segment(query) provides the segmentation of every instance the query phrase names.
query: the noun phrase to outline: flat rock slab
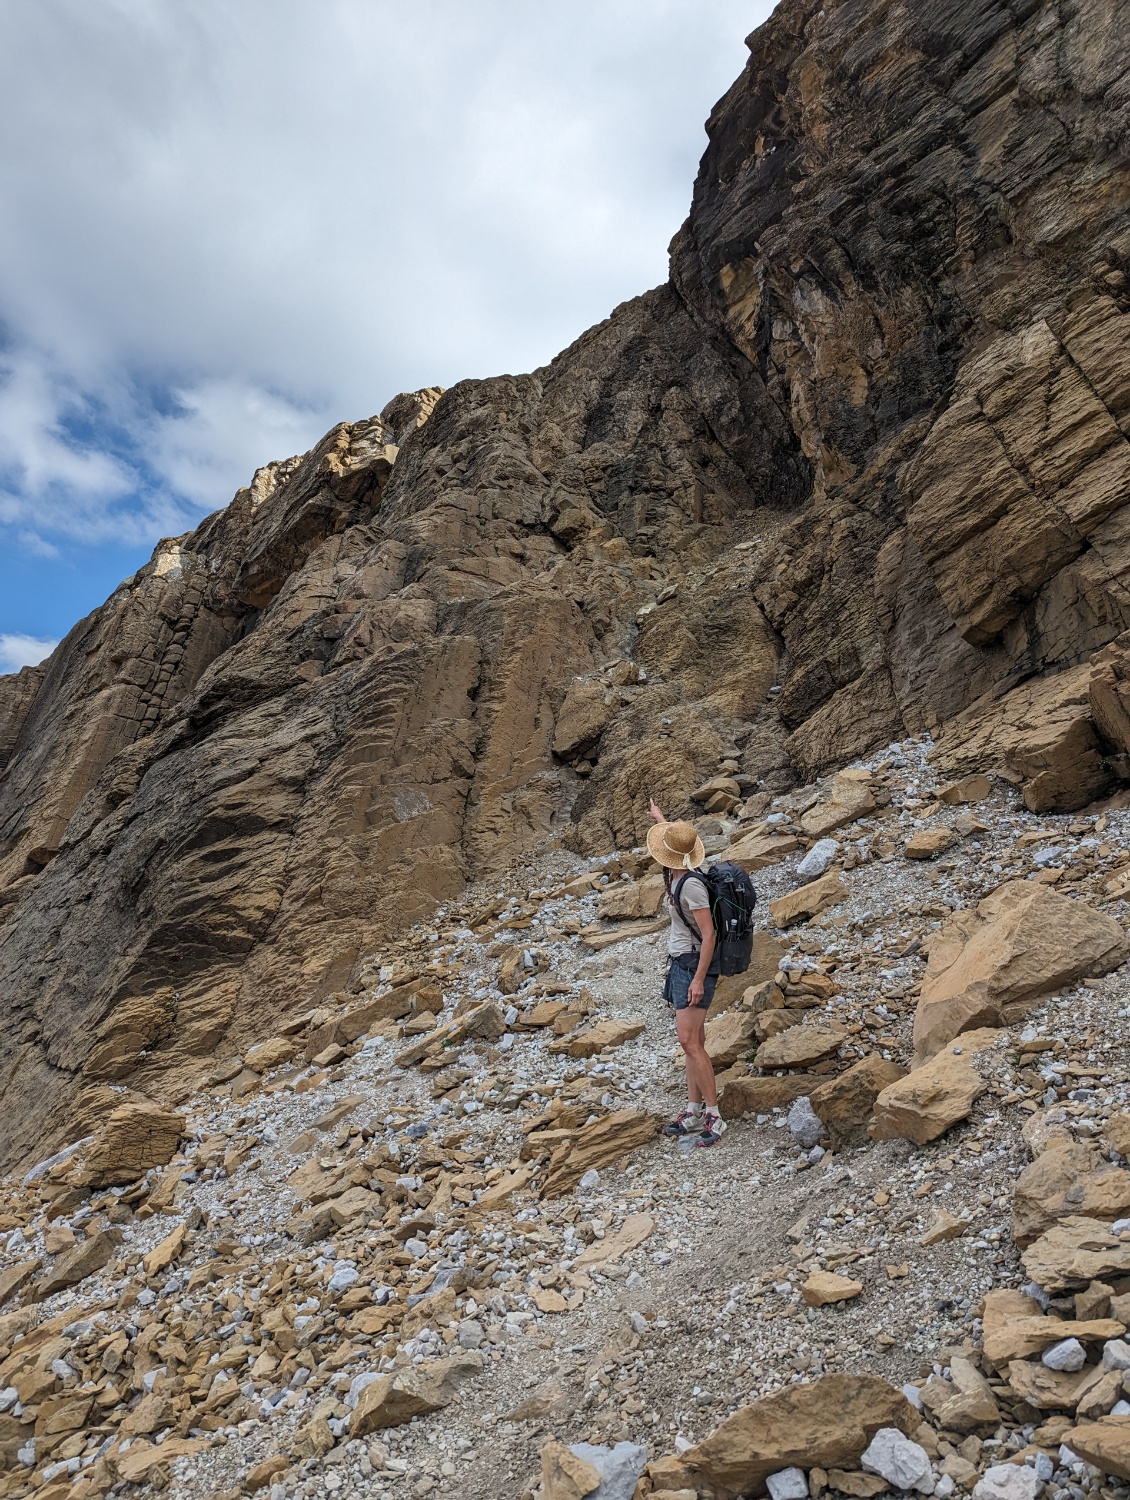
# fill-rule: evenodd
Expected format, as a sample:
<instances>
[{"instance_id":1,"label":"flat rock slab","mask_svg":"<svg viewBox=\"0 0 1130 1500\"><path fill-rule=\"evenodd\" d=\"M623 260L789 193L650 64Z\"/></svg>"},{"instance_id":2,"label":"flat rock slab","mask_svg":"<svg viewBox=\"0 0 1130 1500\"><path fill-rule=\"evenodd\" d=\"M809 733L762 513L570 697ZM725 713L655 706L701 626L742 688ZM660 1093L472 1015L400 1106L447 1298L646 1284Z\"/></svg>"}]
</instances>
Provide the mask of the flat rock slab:
<instances>
[{"instance_id":1,"label":"flat rock slab","mask_svg":"<svg viewBox=\"0 0 1130 1500\"><path fill-rule=\"evenodd\" d=\"M653 1216L646 1214L630 1214L619 1229L588 1246L577 1259L576 1266L581 1268L611 1263L636 1249L648 1239L654 1231L655 1223Z\"/></svg>"},{"instance_id":2,"label":"flat rock slab","mask_svg":"<svg viewBox=\"0 0 1130 1500\"><path fill-rule=\"evenodd\" d=\"M602 1051L620 1046L640 1035L645 1029L644 1022L628 1022L608 1019L601 1021L581 1034L572 1036L563 1048L571 1058L584 1059L596 1056ZM553 1044L551 1050L559 1050L559 1044Z\"/></svg>"},{"instance_id":3,"label":"flat rock slab","mask_svg":"<svg viewBox=\"0 0 1130 1500\"><path fill-rule=\"evenodd\" d=\"M1130 1275L1130 1240L1113 1234L1108 1224L1087 1217L1069 1217L1054 1225L1024 1251L1021 1260L1027 1275L1046 1291L1055 1292L1084 1287L1091 1282Z\"/></svg>"},{"instance_id":4,"label":"flat rock slab","mask_svg":"<svg viewBox=\"0 0 1130 1500\"><path fill-rule=\"evenodd\" d=\"M1013 1202L1012 1238L1022 1248L1027 1247L1056 1222L1068 1216L1091 1218L1111 1222L1130 1214L1130 1172L1101 1159L1089 1142L1077 1142L1065 1133L1049 1139L1046 1148L1021 1173L1015 1188Z\"/></svg>"},{"instance_id":5,"label":"flat rock slab","mask_svg":"<svg viewBox=\"0 0 1130 1500\"><path fill-rule=\"evenodd\" d=\"M835 874L829 873L770 903L770 914L775 925L782 929L807 921L846 898L849 893L847 889Z\"/></svg>"},{"instance_id":6,"label":"flat rock slab","mask_svg":"<svg viewBox=\"0 0 1130 1500\"><path fill-rule=\"evenodd\" d=\"M957 835L947 827L938 827L931 829L924 829L913 834L904 847L904 857L914 860L929 860L952 847L957 839Z\"/></svg>"},{"instance_id":7,"label":"flat rock slab","mask_svg":"<svg viewBox=\"0 0 1130 1500\"><path fill-rule=\"evenodd\" d=\"M1097 1421L1079 1425L1064 1433L1063 1442L1083 1460L1106 1474L1130 1481L1130 1416L1107 1416Z\"/></svg>"},{"instance_id":8,"label":"flat rock slab","mask_svg":"<svg viewBox=\"0 0 1130 1500\"><path fill-rule=\"evenodd\" d=\"M758 833L748 835L736 841L719 856L726 861L737 864L751 874L780 861L803 847L801 840L793 834Z\"/></svg>"},{"instance_id":9,"label":"flat rock slab","mask_svg":"<svg viewBox=\"0 0 1130 1500\"><path fill-rule=\"evenodd\" d=\"M572 1190L589 1169L598 1168L651 1141L658 1133L661 1121L658 1116L647 1112L627 1109L615 1112L572 1131L553 1153L540 1194L542 1198L555 1197Z\"/></svg>"},{"instance_id":10,"label":"flat rock slab","mask_svg":"<svg viewBox=\"0 0 1130 1500\"><path fill-rule=\"evenodd\" d=\"M867 781L841 774L834 778L828 800L819 803L801 817L800 825L804 833L818 840L837 829L866 816L876 810L877 803Z\"/></svg>"},{"instance_id":11,"label":"flat rock slab","mask_svg":"<svg viewBox=\"0 0 1130 1500\"><path fill-rule=\"evenodd\" d=\"M796 1099L806 1094L811 1096L817 1086L826 1081L822 1075L801 1073L762 1077L751 1075L728 1078L721 1089L719 1099L721 1112L727 1120L736 1119L746 1114L761 1114L790 1104Z\"/></svg>"},{"instance_id":12,"label":"flat rock slab","mask_svg":"<svg viewBox=\"0 0 1130 1500\"><path fill-rule=\"evenodd\" d=\"M778 1069L803 1068L836 1055L848 1036L846 1029L833 1021L816 1025L795 1025L763 1042L755 1054L755 1065L767 1070Z\"/></svg>"}]
</instances>

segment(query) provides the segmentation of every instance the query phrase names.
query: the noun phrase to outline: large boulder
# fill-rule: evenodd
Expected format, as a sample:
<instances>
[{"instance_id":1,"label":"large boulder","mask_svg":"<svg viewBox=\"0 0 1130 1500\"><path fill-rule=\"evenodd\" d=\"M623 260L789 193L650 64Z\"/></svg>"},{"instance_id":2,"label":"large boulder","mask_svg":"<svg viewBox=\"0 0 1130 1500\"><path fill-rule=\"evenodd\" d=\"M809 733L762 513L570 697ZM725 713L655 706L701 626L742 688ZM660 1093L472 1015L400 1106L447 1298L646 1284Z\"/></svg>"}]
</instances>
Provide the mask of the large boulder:
<instances>
[{"instance_id":1,"label":"large boulder","mask_svg":"<svg viewBox=\"0 0 1130 1500\"><path fill-rule=\"evenodd\" d=\"M416 1417L426 1415L448 1405L462 1382L481 1371L483 1364L482 1357L472 1350L453 1357L420 1364L382 1376L363 1388L349 1423L350 1437L361 1437L378 1430L402 1425Z\"/></svg>"},{"instance_id":2,"label":"large boulder","mask_svg":"<svg viewBox=\"0 0 1130 1500\"><path fill-rule=\"evenodd\" d=\"M952 1044L927 1063L887 1086L877 1097L868 1133L875 1140L903 1138L920 1145L937 1138L969 1114L973 1104L988 1086L976 1064L977 1054L993 1046L1002 1033L982 1029Z\"/></svg>"},{"instance_id":3,"label":"large boulder","mask_svg":"<svg viewBox=\"0 0 1130 1500\"><path fill-rule=\"evenodd\" d=\"M705 1044L707 1053L716 1071L727 1068L753 1049L757 1016L753 1011L734 1007L713 1019L708 1019L705 1029Z\"/></svg>"},{"instance_id":4,"label":"large boulder","mask_svg":"<svg viewBox=\"0 0 1130 1500\"><path fill-rule=\"evenodd\" d=\"M1025 1248L1059 1220L1074 1215L1110 1222L1130 1214L1130 1172L1101 1159L1092 1146L1083 1142L1076 1142L1066 1133L1052 1137L1047 1147L1020 1175L1015 1188L1013 1202L1012 1236L1017 1245Z\"/></svg>"},{"instance_id":5,"label":"large boulder","mask_svg":"<svg viewBox=\"0 0 1130 1500\"><path fill-rule=\"evenodd\" d=\"M794 835L769 832L761 830L751 832L739 838L721 853L720 858L732 863L738 864L750 874L775 863L803 847L801 840Z\"/></svg>"},{"instance_id":6,"label":"large boulder","mask_svg":"<svg viewBox=\"0 0 1130 1500\"><path fill-rule=\"evenodd\" d=\"M683 1454L683 1462L723 1495L764 1494L766 1477L788 1467L856 1468L865 1449L880 1428L895 1427L907 1435L917 1430L922 1418L902 1393L877 1376L833 1374L805 1384L791 1385L738 1410L699 1444Z\"/></svg>"},{"instance_id":7,"label":"large boulder","mask_svg":"<svg viewBox=\"0 0 1130 1500\"><path fill-rule=\"evenodd\" d=\"M598 916L605 920L627 920L655 916L664 897L664 881L661 875L652 874L639 881L623 880L612 883L602 894L598 907Z\"/></svg>"},{"instance_id":8,"label":"large boulder","mask_svg":"<svg viewBox=\"0 0 1130 1500\"><path fill-rule=\"evenodd\" d=\"M873 1052L840 1074L821 1083L810 1095L812 1108L821 1121L833 1148L837 1150L863 1143L876 1100L883 1090L905 1076L905 1069Z\"/></svg>"},{"instance_id":9,"label":"large boulder","mask_svg":"<svg viewBox=\"0 0 1130 1500\"><path fill-rule=\"evenodd\" d=\"M569 1133L566 1139L559 1144L551 1157L541 1191L542 1198L553 1198L572 1190L588 1170L605 1166L628 1152L648 1143L657 1135L661 1123L659 1117L645 1111L624 1109L590 1122Z\"/></svg>"},{"instance_id":10,"label":"large boulder","mask_svg":"<svg viewBox=\"0 0 1130 1500\"><path fill-rule=\"evenodd\" d=\"M185 1116L149 1101L122 1104L108 1116L85 1151L79 1172L84 1186L103 1187L131 1183L153 1167L166 1165L175 1153L185 1129Z\"/></svg>"},{"instance_id":11,"label":"large boulder","mask_svg":"<svg viewBox=\"0 0 1130 1500\"><path fill-rule=\"evenodd\" d=\"M1036 882L1014 881L1001 886L973 909L955 912L930 942L928 965L914 1023L914 1040L917 1056L927 1059L958 1034L976 1027L1006 1025L1016 1021L1036 999L1086 976L1104 975L1124 961L1127 950L1124 932L1113 918Z\"/></svg>"},{"instance_id":12,"label":"large boulder","mask_svg":"<svg viewBox=\"0 0 1130 1500\"><path fill-rule=\"evenodd\" d=\"M597 678L578 677L570 683L555 720L552 744L553 753L564 759L570 759L590 752L595 749L605 729L615 714L616 708L612 695L606 684Z\"/></svg>"}]
</instances>

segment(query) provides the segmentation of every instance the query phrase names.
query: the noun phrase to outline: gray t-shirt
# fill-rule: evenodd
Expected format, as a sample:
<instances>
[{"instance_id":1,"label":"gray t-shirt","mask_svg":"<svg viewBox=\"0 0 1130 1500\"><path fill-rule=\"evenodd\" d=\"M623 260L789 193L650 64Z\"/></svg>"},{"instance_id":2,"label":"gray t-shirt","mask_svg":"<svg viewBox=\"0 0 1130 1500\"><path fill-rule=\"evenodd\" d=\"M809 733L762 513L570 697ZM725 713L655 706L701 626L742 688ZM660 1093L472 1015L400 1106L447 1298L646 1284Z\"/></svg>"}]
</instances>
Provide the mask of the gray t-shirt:
<instances>
[{"instance_id":1,"label":"gray t-shirt","mask_svg":"<svg viewBox=\"0 0 1130 1500\"><path fill-rule=\"evenodd\" d=\"M677 909L672 897L665 897L670 919L667 947L668 954L672 956L684 955L698 949L701 945L701 937L693 938ZM690 922L695 923L694 911L710 908L709 896L704 881L693 875L686 879L679 890L680 904ZM672 879L672 892L678 886L683 872L677 872Z\"/></svg>"}]
</instances>

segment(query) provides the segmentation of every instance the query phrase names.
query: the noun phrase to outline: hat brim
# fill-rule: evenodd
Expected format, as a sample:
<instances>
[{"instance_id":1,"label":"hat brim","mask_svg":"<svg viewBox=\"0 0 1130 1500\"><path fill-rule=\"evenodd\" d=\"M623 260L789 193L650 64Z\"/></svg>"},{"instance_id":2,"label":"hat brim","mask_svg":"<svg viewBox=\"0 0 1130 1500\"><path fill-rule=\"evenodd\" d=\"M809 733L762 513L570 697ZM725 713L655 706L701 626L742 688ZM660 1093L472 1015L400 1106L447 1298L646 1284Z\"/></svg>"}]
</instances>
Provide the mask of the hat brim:
<instances>
[{"instance_id":1,"label":"hat brim","mask_svg":"<svg viewBox=\"0 0 1130 1500\"><path fill-rule=\"evenodd\" d=\"M664 831L670 823L659 823L647 831L646 843L650 856L665 868L680 869L685 868L683 857L672 853L663 844ZM690 854L695 868L701 867L705 856L705 849L701 838L696 834L695 844Z\"/></svg>"}]
</instances>

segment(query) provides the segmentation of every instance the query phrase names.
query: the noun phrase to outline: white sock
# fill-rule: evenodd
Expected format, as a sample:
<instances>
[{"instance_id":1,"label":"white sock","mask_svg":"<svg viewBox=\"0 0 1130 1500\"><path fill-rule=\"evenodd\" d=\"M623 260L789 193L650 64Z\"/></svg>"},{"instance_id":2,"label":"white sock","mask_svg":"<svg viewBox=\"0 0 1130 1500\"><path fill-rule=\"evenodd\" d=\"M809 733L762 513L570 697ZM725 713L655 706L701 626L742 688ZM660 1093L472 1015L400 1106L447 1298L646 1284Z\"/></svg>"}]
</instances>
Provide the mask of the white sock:
<instances>
[{"instance_id":1,"label":"white sock","mask_svg":"<svg viewBox=\"0 0 1130 1500\"><path fill-rule=\"evenodd\" d=\"M696 1117L701 1115L704 1107L701 1101L697 1102L688 1100L686 1110Z\"/></svg>"}]
</instances>

